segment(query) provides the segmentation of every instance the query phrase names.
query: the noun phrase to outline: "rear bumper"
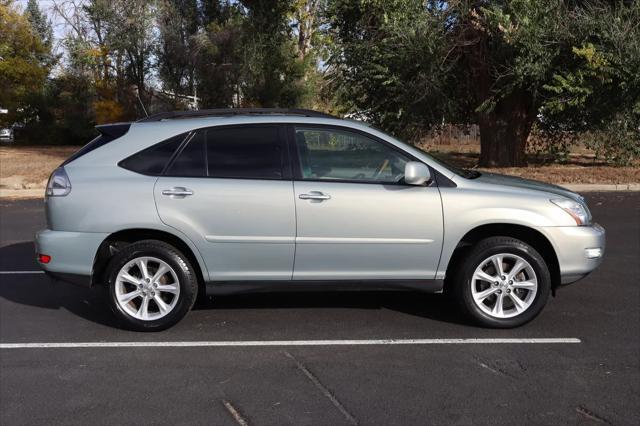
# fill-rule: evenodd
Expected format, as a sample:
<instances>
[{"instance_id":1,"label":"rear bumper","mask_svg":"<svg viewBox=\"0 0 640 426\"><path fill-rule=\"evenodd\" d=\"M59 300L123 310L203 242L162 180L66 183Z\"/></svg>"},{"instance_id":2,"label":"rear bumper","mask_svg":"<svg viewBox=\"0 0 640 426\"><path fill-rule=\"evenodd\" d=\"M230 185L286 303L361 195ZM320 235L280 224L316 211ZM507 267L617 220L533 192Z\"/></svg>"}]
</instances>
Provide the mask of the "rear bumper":
<instances>
[{"instance_id":1,"label":"rear bumper","mask_svg":"<svg viewBox=\"0 0 640 426\"><path fill-rule=\"evenodd\" d=\"M41 268L49 275L61 280L74 283L84 283L89 284L92 275L95 256L102 242L107 238L108 234L104 233L91 233L56 231L46 229L37 233L35 239L36 256L44 253L52 258L48 264L40 263Z\"/></svg>"},{"instance_id":2,"label":"rear bumper","mask_svg":"<svg viewBox=\"0 0 640 426\"><path fill-rule=\"evenodd\" d=\"M599 266L602 262L604 256L606 241L604 228L598 224L594 224L590 226L554 227L545 227L544 230L551 241L555 249L559 264L561 279L561 284L569 284L585 277Z\"/></svg>"}]
</instances>

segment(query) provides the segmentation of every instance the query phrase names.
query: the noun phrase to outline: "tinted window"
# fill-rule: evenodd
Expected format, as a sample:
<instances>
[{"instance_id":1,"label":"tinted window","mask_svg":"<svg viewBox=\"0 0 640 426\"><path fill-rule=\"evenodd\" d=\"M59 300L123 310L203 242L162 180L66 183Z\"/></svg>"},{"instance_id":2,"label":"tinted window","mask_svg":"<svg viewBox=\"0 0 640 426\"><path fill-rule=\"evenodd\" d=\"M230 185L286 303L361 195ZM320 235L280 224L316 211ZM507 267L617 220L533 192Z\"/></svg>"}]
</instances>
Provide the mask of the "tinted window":
<instances>
[{"instance_id":1,"label":"tinted window","mask_svg":"<svg viewBox=\"0 0 640 426\"><path fill-rule=\"evenodd\" d=\"M273 126L254 127L210 129L207 130L207 147L208 175L212 177L245 178L266 178L275 179L282 178L285 150L277 127Z\"/></svg>"},{"instance_id":2,"label":"tinted window","mask_svg":"<svg viewBox=\"0 0 640 426\"><path fill-rule=\"evenodd\" d=\"M114 140L117 139L127 133L130 127L130 124L126 123L122 124L100 125L95 127L100 131L100 135L92 140L77 151L64 161L61 166L64 166L82 156L96 149L101 147Z\"/></svg>"},{"instance_id":3,"label":"tinted window","mask_svg":"<svg viewBox=\"0 0 640 426\"><path fill-rule=\"evenodd\" d=\"M174 153L179 147L187 134L181 134L137 153L120 162L120 166L129 170L148 175L160 175Z\"/></svg>"},{"instance_id":4,"label":"tinted window","mask_svg":"<svg viewBox=\"0 0 640 426\"><path fill-rule=\"evenodd\" d=\"M355 132L346 131L339 129L323 129L295 127L295 138L300 160L301 172L303 179L318 180L343 180L388 183L394 183L400 181L404 175L404 168L408 158L395 150L373 139Z\"/></svg>"},{"instance_id":5,"label":"tinted window","mask_svg":"<svg viewBox=\"0 0 640 426\"><path fill-rule=\"evenodd\" d=\"M205 130L201 130L196 133L178 155L166 173L166 175L172 176L195 177L201 177L206 176L206 159Z\"/></svg>"}]
</instances>

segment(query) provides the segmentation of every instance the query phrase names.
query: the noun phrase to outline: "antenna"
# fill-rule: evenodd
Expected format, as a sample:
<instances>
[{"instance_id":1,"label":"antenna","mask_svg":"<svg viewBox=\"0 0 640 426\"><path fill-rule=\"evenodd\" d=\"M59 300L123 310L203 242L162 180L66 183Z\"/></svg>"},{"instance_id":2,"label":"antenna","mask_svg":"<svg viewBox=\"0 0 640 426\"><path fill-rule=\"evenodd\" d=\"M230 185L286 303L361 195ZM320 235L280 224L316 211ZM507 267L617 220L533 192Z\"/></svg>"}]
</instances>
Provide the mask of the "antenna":
<instances>
[{"instance_id":1,"label":"antenna","mask_svg":"<svg viewBox=\"0 0 640 426\"><path fill-rule=\"evenodd\" d=\"M149 117L149 116L143 102L142 101L140 97L138 85L133 85L132 84L131 89L135 94L138 101L145 115L145 117Z\"/></svg>"}]
</instances>

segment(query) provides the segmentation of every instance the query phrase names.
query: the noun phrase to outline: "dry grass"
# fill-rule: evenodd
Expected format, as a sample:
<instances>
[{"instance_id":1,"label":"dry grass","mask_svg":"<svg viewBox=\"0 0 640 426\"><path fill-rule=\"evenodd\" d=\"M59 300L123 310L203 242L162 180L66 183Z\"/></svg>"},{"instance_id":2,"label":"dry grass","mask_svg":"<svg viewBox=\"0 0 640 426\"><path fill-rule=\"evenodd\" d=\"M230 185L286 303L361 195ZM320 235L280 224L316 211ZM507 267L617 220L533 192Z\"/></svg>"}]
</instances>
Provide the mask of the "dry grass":
<instances>
[{"instance_id":1,"label":"dry grass","mask_svg":"<svg viewBox=\"0 0 640 426\"><path fill-rule=\"evenodd\" d=\"M78 150L77 146L34 147L26 146L19 147L13 146L0 146L0 188L15 189L44 188L50 173L74 152Z\"/></svg>"},{"instance_id":2,"label":"dry grass","mask_svg":"<svg viewBox=\"0 0 640 426\"><path fill-rule=\"evenodd\" d=\"M518 168L495 168L489 169L477 168L490 172L518 176L550 183L563 184L617 184L640 183L640 161L630 166L622 167L611 166L602 161L596 159L592 152L582 147L575 147L565 162L559 163L553 163L547 158L529 155L529 166ZM434 156L456 166L464 168L474 168L478 165L479 153L479 145L434 145L422 147Z\"/></svg>"}]
</instances>

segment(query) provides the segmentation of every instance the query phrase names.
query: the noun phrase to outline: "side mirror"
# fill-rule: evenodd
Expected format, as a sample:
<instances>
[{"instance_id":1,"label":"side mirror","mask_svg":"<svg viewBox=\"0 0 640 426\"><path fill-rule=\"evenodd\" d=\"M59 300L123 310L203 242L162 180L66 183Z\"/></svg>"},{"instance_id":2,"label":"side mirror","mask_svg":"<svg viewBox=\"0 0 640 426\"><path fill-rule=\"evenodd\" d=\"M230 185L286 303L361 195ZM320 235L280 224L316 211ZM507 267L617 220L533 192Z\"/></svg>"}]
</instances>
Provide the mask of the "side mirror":
<instances>
[{"instance_id":1,"label":"side mirror","mask_svg":"<svg viewBox=\"0 0 640 426\"><path fill-rule=\"evenodd\" d=\"M405 169L404 180L406 184L413 185L422 185L430 181L431 177L430 171L428 167L423 163L414 161L406 162Z\"/></svg>"}]
</instances>

